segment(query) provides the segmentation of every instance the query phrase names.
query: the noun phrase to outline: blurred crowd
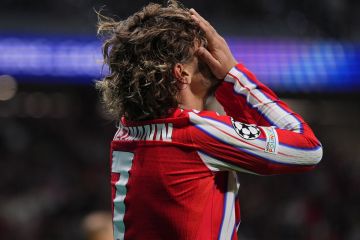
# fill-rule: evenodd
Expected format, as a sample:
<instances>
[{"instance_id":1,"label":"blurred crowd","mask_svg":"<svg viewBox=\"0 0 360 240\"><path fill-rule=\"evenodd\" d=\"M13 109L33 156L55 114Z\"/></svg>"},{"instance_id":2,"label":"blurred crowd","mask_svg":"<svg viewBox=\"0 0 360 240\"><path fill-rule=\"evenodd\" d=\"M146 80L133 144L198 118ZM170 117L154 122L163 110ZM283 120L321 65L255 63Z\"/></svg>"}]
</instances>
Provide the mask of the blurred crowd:
<instances>
[{"instance_id":1,"label":"blurred crowd","mask_svg":"<svg viewBox=\"0 0 360 240\"><path fill-rule=\"evenodd\" d=\"M60 117L46 116L20 116L14 111L12 116L0 117L0 235L2 239L81 239L82 233L81 223L87 214L96 211L110 211L110 185L108 176L109 144L116 123L108 123L99 120L93 111L96 95L86 97L88 89L74 93L74 89L67 91L66 99L70 101L65 107L67 114ZM23 94L19 94L7 102L0 102L0 111L5 112ZM36 107L41 107L41 103L37 103Z\"/></svg>"}]
</instances>

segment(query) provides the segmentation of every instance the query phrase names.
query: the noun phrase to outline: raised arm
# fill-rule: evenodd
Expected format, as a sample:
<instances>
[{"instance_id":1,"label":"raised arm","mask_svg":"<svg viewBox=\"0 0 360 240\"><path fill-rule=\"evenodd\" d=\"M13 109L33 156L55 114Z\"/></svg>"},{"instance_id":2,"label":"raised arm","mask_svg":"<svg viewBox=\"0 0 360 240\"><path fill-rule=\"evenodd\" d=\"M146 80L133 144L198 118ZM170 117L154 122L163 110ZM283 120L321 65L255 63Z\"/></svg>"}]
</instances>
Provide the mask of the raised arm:
<instances>
[{"instance_id":1,"label":"raised arm","mask_svg":"<svg viewBox=\"0 0 360 240\"><path fill-rule=\"evenodd\" d=\"M229 169L260 174L273 174L306 171L310 169L322 159L322 149L321 145L306 122L275 95L273 91L257 80L255 76L241 64L237 64L226 42L205 19L200 16L195 10L191 10L193 18L205 32L209 44L207 48L200 48L197 55L206 62L217 78L225 80L215 94L229 116L221 116L190 113L190 119L195 127L192 133L194 143L199 146L199 155L209 167L218 170ZM246 124L254 124L258 126L251 126Z\"/></svg>"}]
</instances>

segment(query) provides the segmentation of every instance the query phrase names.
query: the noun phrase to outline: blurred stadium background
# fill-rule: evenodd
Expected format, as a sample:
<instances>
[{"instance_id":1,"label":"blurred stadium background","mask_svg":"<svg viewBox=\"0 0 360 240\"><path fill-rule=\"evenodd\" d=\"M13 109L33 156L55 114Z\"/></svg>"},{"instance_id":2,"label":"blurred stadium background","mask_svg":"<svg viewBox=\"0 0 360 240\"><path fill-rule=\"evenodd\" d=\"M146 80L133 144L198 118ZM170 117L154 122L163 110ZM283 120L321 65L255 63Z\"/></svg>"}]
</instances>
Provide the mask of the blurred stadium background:
<instances>
[{"instance_id":1,"label":"blurred stadium background","mask_svg":"<svg viewBox=\"0 0 360 240\"><path fill-rule=\"evenodd\" d=\"M109 159L109 143L115 130L115 123L108 119L101 106L93 86L94 80L100 78L102 70L100 50L101 41L96 37L96 16L93 9L104 8L106 14L117 15L121 20L140 8L149 1L45 0L1 0L0 8L0 239L43 239L96 239L93 228L106 230L107 214L110 210ZM268 84L309 122L324 145L324 158L317 170L305 174L270 177L241 175L240 195L242 210L242 223L239 230L240 240L278 239L325 240L360 240L360 142L358 138L360 87L360 2L353 0L253 0L191 1L182 1L187 7L193 7L209 20L228 41L238 60L253 70L262 81Z\"/></svg>"}]
</instances>

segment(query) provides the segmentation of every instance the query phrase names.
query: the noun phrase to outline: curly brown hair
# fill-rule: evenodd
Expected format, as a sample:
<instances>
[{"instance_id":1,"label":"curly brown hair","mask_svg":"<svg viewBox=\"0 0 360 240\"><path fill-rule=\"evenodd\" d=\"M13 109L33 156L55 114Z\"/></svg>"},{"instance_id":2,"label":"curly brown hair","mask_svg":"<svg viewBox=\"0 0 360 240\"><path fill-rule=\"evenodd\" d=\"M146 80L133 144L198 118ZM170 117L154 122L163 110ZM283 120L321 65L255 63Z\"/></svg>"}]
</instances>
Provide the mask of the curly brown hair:
<instances>
[{"instance_id":1,"label":"curly brown hair","mask_svg":"<svg viewBox=\"0 0 360 240\"><path fill-rule=\"evenodd\" d=\"M177 97L180 87L177 80L173 75L173 69L176 63L185 63L191 60L194 55L195 42L206 45L205 34L192 19L188 9L173 0L164 5L150 3L141 10L122 21L116 21L111 18L99 15L98 34L104 36L103 51L104 62L109 68L109 72L102 80L96 82L96 86L102 94L102 98L108 111L117 119L123 116L128 120L132 121L147 120L165 117L178 107Z\"/></svg>"}]
</instances>

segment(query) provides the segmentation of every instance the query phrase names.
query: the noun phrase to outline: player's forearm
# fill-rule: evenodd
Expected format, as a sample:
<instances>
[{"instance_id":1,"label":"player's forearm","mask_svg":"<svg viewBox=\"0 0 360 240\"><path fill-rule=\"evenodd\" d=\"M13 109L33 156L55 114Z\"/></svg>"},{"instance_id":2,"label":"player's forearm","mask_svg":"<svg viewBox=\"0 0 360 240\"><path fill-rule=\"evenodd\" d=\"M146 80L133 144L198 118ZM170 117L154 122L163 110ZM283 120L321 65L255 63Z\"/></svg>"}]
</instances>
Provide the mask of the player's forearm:
<instances>
[{"instance_id":1,"label":"player's forearm","mask_svg":"<svg viewBox=\"0 0 360 240\"><path fill-rule=\"evenodd\" d=\"M244 67L236 62L226 42L206 20L193 10L191 10L192 17L204 31L208 42L207 49L200 47L196 53L209 67L215 76L220 79L224 78L224 81L217 91L215 96L224 107L227 114L236 120L261 126L262 131L253 126L242 127L242 123L227 117L204 118L190 113L190 119L195 127L193 138L195 143L199 145L203 155L203 160L216 168L233 169L233 166L252 172L262 174L272 174L305 171L310 169L319 162L322 156L322 150L321 145L314 135L312 131L299 115L294 112L267 87L256 79L254 75Z\"/></svg>"},{"instance_id":2,"label":"player's forearm","mask_svg":"<svg viewBox=\"0 0 360 240\"><path fill-rule=\"evenodd\" d=\"M279 100L275 94L268 88L256 79L253 74L240 64L236 65L236 61L227 43L206 20L193 9L190 12L193 19L205 33L208 43L207 47L201 45L196 51L197 56L208 65L214 76L227 82L233 85L233 91L239 96L229 99L233 94L226 94L221 97L218 89L217 98L223 105L228 114L238 120L245 120L249 123L254 123L260 125L273 126L297 132L302 132L303 120L296 114L288 108L286 104ZM240 110L244 113L239 114Z\"/></svg>"},{"instance_id":3,"label":"player's forearm","mask_svg":"<svg viewBox=\"0 0 360 240\"><path fill-rule=\"evenodd\" d=\"M224 80L224 84L218 88L216 95L218 100L222 104L229 115L245 115L241 118L249 119L248 122L265 126L274 126L283 129L290 130L296 132L300 132L304 131L304 120L297 114L287 106L287 104L280 100L272 90L256 79L255 75L253 74L240 63L229 71ZM240 108L243 111L239 111ZM228 94L223 94L225 92Z\"/></svg>"},{"instance_id":4,"label":"player's forearm","mask_svg":"<svg viewBox=\"0 0 360 240\"><path fill-rule=\"evenodd\" d=\"M310 170L322 159L322 148L320 144L312 134L306 133L297 133L292 131L271 127L250 126L236 121L227 116L219 116L215 114L210 115L206 113L202 116L195 113L189 113L190 120L193 125L192 134L192 138L194 142L199 149L199 154L203 161L213 168L221 170L233 170L264 175L301 172Z\"/></svg>"},{"instance_id":5,"label":"player's forearm","mask_svg":"<svg viewBox=\"0 0 360 240\"><path fill-rule=\"evenodd\" d=\"M256 79L255 75L253 74L241 64L237 64L227 75L222 86L217 91L217 97L219 101L224 107L228 114L245 122L255 124L261 126L273 126L277 128L281 143L304 149L311 148L315 148L321 146L320 142L316 138L308 124L303 120L301 116L288 107L286 103L280 100L272 90ZM289 136L289 132L297 133Z\"/></svg>"}]
</instances>

